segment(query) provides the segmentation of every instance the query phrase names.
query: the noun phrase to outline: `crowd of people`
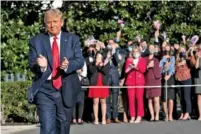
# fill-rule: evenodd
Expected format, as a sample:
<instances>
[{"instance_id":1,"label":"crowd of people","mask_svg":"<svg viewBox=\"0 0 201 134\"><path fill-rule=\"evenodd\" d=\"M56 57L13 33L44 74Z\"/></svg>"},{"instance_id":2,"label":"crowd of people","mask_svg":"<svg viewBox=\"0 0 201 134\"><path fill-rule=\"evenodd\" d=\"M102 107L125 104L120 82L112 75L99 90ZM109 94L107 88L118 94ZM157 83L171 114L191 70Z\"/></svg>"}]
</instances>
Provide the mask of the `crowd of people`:
<instances>
[{"instance_id":1,"label":"crowd of people","mask_svg":"<svg viewBox=\"0 0 201 134\"><path fill-rule=\"evenodd\" d=\"M176 94L178 94L181 105L181 111L180 120L190 120L192 115L196 115L199 121L201 120L201 89L200 85L201 81L201 44L198 36L193 36L189 44L183 35L183 44L169 44L165 34L163 33L163 41L161 44L159 39L160 33L160 24L158 20L154 22L155 31L154 35L155 43L151 44L138 36L136 40L130 41L124 47L120 47L119 43L121 39L121 31L117 32L117 36L113 39L107 40L107 45L93 38L86 40L85 45L85 56L83 57L80 41L78 36L61 30L64 23L62 12L57 9L49 9L44 14L44 21L46 32L38 34L30 38L29 45L29 53L28 58L30 70L33 72L34 76L33 82L28 89L27 98L29 103L36 105L39 118L41 134L69 134L71 119L73 124L83 124L83 121L92 120L97 126L101 120L101 124L120 123L119 106L118 100L122 96L123 112L123 122L136 123L140 123L142 119L149 117L150 121L160 121L160 103L162 105L165 121L173 121L174 111L177 111L176 102ZM101 114L100 114L99 101L101 105ZM80 91L82 84L82 91ZM121 90L122 94L119 94Z\"/></svg>"},{"instance_id":2,"label":"crowd of people","mask_svg":"<svg viewBox=\"0 0 201 134\"><path fill-rule=\"evenodd\" d=\"M107 41L107 44L93 38L91 38L85 41L85 63L83 68L77 71L81 83L83 87L79 95L76 106L74 109L72 124L82 124L86 120L91 120L95 124L99 124L100 120L102 124L120 123L118 108L118 100L121 96L124 111L123 116L123 122L140 123L143 118L148 118L149 121L155 121L156 122L163 118L164 121L173 121L173 119L186 120L190 120L192 115L195 115L198 120L201 121L201 52L201 44L198 36L193 36L188 42L184 34L181 38L181 43L169 43L167 37L163 34L163 38L162 43L159 39L161 35L159 27L155 27L154 36L155 40L153 44L149 44L145 39L141 39L139 36L134 40L129 41L123 48L119 44L121 37L121 31L117 32L117 36L113 39ZM181 113L178 118L174 116L177 110L178 99L181 107ZM99 113L99 101L101 105L101 117ZM160 112L161 108L165 117L161 117ZM119 96L120 90L122 93L120 97Z\"/></svg>"}]
</instances>

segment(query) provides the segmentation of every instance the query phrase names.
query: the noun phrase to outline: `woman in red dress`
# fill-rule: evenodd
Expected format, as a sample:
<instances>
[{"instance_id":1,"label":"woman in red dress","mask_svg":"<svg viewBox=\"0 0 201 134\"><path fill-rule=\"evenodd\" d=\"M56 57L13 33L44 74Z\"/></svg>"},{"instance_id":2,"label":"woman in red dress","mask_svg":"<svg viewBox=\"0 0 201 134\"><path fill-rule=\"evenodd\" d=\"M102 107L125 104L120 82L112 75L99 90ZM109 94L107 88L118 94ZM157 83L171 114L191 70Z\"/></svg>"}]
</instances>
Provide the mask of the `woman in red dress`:
<instances>
[{"instance_id":1,"label":"woman in red dress","mask_svg":"<svg viewBox=\"0 0 201 134\"><path fill-rule=\"evenodd\" d=\"M89 88L89 92L88 96L89 98L93 98L93 105L94 117L95 119L94 124L99 124L98 113L99 104L99 100L100 100L102 113L102 124L106 124L106 99L109 95L108 82L109 68L109 64L108 62L105 66L103 62L104 62L103 56L101 53L97 53L96 56L96 60L95 62L90 64L89 67L89 71L91 75L90 80L90 86L94 86L91 88Z\"/></svg>"}]
</instances>

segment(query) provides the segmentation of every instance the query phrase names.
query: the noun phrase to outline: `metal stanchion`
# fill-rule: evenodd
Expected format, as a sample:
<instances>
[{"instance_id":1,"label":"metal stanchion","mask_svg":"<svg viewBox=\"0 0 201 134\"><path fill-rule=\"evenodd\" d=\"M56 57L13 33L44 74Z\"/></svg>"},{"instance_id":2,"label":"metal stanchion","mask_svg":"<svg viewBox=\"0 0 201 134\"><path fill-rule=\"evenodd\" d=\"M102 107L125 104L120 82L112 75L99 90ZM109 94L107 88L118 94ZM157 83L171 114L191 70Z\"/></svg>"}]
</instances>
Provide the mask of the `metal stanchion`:
<instances>
[{"instance_id":1,"label":"metal stanchion","mask_svg":"<svg viewBox=\"0 0 201 134\"><path fill-rule=\"evenodd\" d=\"M165 80L165 90L166 96L165 94L166 98L165 99L166 103L166 107L167 113L165 113L166 115L165 114L166 118L165 120L167 123L168 119L168 97L167 99L168 95L168 90L167 92L168 88L167 85L168 87L167 83L167 80ZM166 75L164 76L167 76L167 72Z\"/></svg>"}]
</instances>

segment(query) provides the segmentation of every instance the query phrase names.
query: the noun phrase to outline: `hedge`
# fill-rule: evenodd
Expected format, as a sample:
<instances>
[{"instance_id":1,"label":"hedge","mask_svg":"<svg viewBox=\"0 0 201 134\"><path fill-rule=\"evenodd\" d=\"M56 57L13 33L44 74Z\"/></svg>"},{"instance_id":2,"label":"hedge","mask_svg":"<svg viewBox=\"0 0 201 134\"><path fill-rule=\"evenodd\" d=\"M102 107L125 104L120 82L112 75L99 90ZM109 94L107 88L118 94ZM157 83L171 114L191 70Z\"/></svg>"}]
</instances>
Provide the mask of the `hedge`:
<instances>
[{"instance_id":1,"label":"hedge","mask_svg":"<svg viewBox=\"0 0 201 134\"><path fill-rule=\"evenodd\" d=\"M1 118L1 123L4 124L5 124L9 117L13 118L17 118L17 120L13 120L13 122L16 122L20 120L21 122L26 123L34 123L38 122L38 119L35 105L32 105L28 104L27 99L27 90L31 83L32 82L28 81L26 82L2 82L1 85L1 109L2 113ZM119 95L118 104L118 110L119 112L123 112L122 99L121 95L120 95ZM120 94L121 94L121 92L120 90Z\"/></svg>"},{"instance_id":2,"label":"hedge","mask_svg":"<svg viewBox=\"0 0 201 134\"><path fill-rule=\"evenodd\" d=\"M36 111L36 107L33 105L28 104L27 99L27 90L31 83L30 81L26 82L2 82L1 85L1 109L2 113L1 118L1 122L3 125L7 121L9 116L11 116L14 118L18 118L18 122L20 120L22 121L20 122L33 123L37 121Z\"/></svg>"}]
</instances>

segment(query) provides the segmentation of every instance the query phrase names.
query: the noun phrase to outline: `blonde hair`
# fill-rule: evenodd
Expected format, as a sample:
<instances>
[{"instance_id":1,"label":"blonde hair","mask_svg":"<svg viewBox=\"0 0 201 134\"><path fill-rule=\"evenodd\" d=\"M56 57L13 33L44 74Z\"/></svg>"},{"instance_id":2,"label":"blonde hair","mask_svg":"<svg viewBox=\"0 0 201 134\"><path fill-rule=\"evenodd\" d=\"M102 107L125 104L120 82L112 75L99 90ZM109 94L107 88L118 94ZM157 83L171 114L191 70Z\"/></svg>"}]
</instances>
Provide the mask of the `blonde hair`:
<instances>
[{"instance_id":1,"label":"blonde hair","mask_svg":"<svg viewBox=\"0 0 201 134\"><path fill-rule=\"evenodd\" d=\"M136 49L140 52L141 52L141 50L139 46L135 45L132 46L132 51Z\"/></svg>"},{"instance_id":2,"label":"blonde hair","mask_svg":"<svg viewBox=\"0 0 201 134\"><path fill-rule=\"evenodd\" d=\"M148 44L148 48L150 46L153 46L155 49L155 45L151 44L149 46Z\"/></svg>"},{"instance_id":3,"label":"blonde hair","mask_svg":"<svg viewBox=\"0 0 201 134\"><path fill-rule=\"evenodd\" d=\"M62 12L58 9L51 9L47 10L44 14L44 22L45 24L49 15L52 15L60 17L63 22L63 16Z\"/></svg>"}]
</instances>

